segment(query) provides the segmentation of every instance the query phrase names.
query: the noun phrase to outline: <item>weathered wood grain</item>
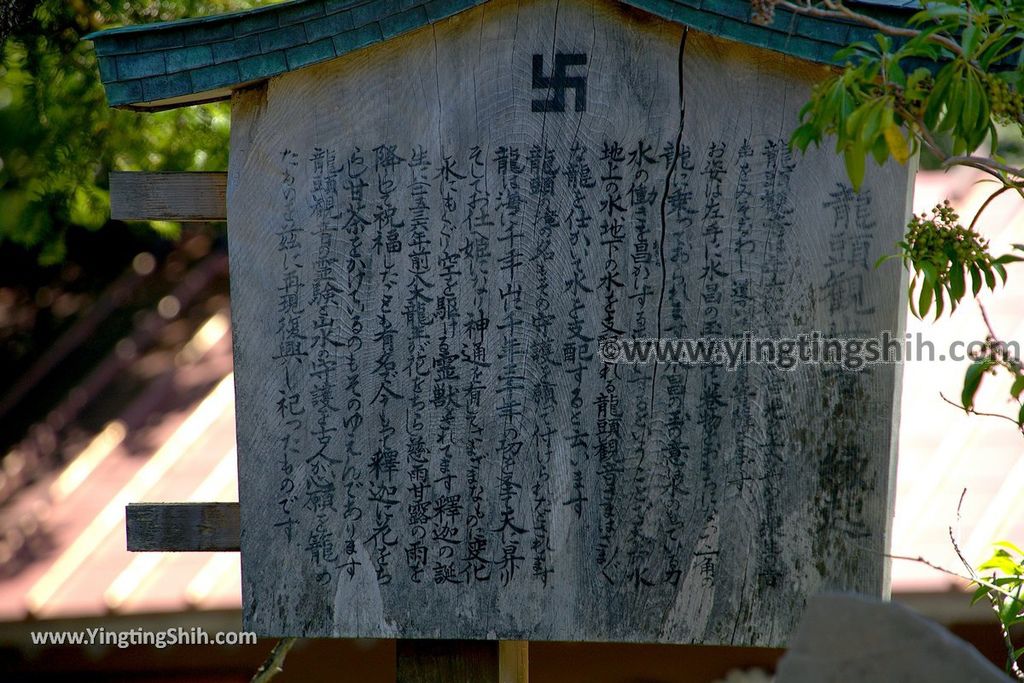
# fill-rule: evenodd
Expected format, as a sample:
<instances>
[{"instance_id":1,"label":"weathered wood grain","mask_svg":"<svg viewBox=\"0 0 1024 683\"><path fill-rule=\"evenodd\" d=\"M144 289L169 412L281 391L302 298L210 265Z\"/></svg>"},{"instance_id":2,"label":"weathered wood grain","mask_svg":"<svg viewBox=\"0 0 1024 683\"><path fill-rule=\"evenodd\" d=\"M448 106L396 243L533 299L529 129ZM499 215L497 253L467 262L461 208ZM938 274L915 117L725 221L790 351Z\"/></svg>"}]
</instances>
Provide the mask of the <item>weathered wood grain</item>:
<instances>
[{"instance_id":1,"label":"weathered wood grain","mask_svg":"<svg viewBox=\"0 0 1024 683\"><path fill-rule=\"evenodd\" d=\"M464 683L504 683L499 677L498 650L499 644L492 641L450 640L399 640L396 644L396 683L436 683L450 681Z\"/></svg>"},{"instance_id":2,"label":"weathered wood grain","mask_svg":"<svg viewBox=\"0 0 1024 683\"><path fill-rule=\"evenodd\" d=\"M126 505L126 522L127 550L132 551L182 552L195 551L239 551L240 513L238 503L217 502L213 503L139 503Z\"/></svg>"},{"instance_id":3,"label":"weathered wood grain","mask_svg":"<svg viewBox=\"0 0 1024 683\"><path fill-rule=\"evenodd\" d=\"M222 221L226 219L226 194L227 174L223 172L191 172L169 173L127 172L111 172L109 177L111 212L111 218L115 220L159 220L189 222L204 221Z\"/></svg>"},{"instance_id":4,"label":"weathered wood grain","mask_svg":"<svg viewBox=\"0 0 1024 683\"><path fill-rule=\"evenodd\" d=\"M603 0L494 0L446 21L234 95L228 204L242 517L243 612L246 627L266 635L664 642L777 646L786 642L808 596L826 588L885 593L899 366L879 364L857 373L830 366L604 365L601 348L621 338L788 337L815 331L842 339L903 331L899 268L870 266L900 238L907 213L908 168L870 168L862 194L849 189L841 160L827 149L794 157L785 142L821 69L709 37Z\"/></svg>"}]
</instances>

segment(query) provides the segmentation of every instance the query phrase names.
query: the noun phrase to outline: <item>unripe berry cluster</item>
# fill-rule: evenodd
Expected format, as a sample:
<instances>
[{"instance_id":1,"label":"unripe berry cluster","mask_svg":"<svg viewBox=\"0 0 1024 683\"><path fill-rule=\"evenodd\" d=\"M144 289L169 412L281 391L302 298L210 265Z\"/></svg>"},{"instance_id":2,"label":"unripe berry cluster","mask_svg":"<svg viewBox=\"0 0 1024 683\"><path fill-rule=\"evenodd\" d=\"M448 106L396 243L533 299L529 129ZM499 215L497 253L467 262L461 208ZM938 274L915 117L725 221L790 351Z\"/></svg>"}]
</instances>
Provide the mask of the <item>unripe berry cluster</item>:
<instances>
[{"instance_id":1,"label":"unripe berry cluster","mask_svg":"<svg viewBox=\"0 0 1024 683\"><path fill-rule=\"evenodd\" d=\"M948 271L950 260L960 264L987 263L989 256L987 251L988 243L975 230L963 227L959 222L959 216L947 200L933 208L931 217L925 213L913 216L909 222L906 237L907 253L914 263L928 262L935 265L939 276L943 280Z\"/></svg>"},{"instance_id":2,"label":"unripe berry cluster","mask_svg":"<svg viewBox=\"0 0 1024 683\"><path fill-rule=\"evenodd\" d=\"M1024 96L1011 87L1006 81L992 74L985 74L985 79L993 117L1000 123L1009 123L1017 121L1024 111Z\"/></svg>"}]
</instances>

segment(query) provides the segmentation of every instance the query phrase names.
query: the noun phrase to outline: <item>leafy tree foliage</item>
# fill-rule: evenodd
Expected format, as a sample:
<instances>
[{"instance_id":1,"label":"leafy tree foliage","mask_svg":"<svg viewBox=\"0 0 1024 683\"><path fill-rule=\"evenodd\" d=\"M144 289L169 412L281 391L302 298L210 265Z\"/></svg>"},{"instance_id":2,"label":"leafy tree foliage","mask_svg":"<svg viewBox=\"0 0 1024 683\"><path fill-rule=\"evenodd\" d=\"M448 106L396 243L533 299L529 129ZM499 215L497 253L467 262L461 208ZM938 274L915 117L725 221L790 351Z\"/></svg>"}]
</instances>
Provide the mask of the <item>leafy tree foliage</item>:
<instances>
[{"instance_id":1,"label":"leafy tree foliage","mask_svg":"<svg viewBox=\"0 0 1024 683\"><path fill-rule=\"evenodd\" d=\"M1019 0L929 0L902 26L887 25L850 8L840 0L752 0L762 22L771 21L774 6L798 13L861 23L877 30L873 43L855 43L836 54L846 67L819 84L801 112L801 121L791 137L791 145L802 150L830 139L844 159L853 186L861 185L869 156L881 165L891 158L906 164L918 150L927 150L943 169L966 165L987 174L996 187L966 228L947 201L930 212L912 217L895 255L911 273L909 292L911 312L920 317L954 311L969 290L975 298L984 288L994 290L1008 279L1008 266L1023 260L1024 244L1013 245L1014 252L995 257L989 253L987 240L976 230L980 216L996 197L1012 191L1024 198L1024 170L1000 154L1000 131L1024 132L1024 4ZM981 307L988 330L985 344L966 369L958 407L970 414L987 415L1012 422L1024 434L1024 369L1021 361L995 333ZM1017 545L998 543L991 559L976 569L963 557L969 581L977 587L974 600L988 599L999 620L1007 650L1006 671L1024 682L1020 661L1024 651L1013 644L1011 628L1024 623L1024 556ZM978 412L974 400L985 376L999 373L1009 376L1011 414Z\"/></svg>"},{"instance_id":2,"label":"leafy tree foliage","mask_svg":"<svg viewBox=\"0 0 1024 683\"><path fill-rule=\"evenodd\" d=\"M108 223L107 174L112 170L225 170L229 116L225 104L192 107L159 113L141 113L113 110L106 103L91 43L80 38L89 32L116 25L145 23L226 11L258 4L250 0L43 0L0 47L0 241L23 246L43 264L59 263L64 257L67 232L77 227L96 231ZM151 222L151 229L173 232L177 226Z\"/></svg>"},{"instance_id":3,"label":"leafy tree foliage","mask_svg":"<svg viewBox=\"0 0 1024 683\"><path fill-rule=\"evenodd\" d=\"M1024 134L1024 5L1018 0L934 0L913 15L906 26L889 26L854 11L838 0L796 3L785 0L774 4L795 12L859 22L878 29L874 43L858 42L838 52L837 59L846 60L845 68L817 85L801 113L801 122L792 135L790 144L802 150L833 138L836 151L844 156L849 177L855 186L861 185L868 155L881 165L891 158L905 164L918 149L928 149L944 167L967 166L986 173L997 186L966 228L947 202L927 214L912 217L897 255L911 273L910 310L922 318L934 309L936 318L955 309L967 292L968 282L975 297L983 287L993 290L1007 279L1007 266L1024 259L1019 253L990 256L987 242L975 229L982 212L1001 194L1014 191L1024 198L1024 171L998 153L1001 126ZM989 328L987 346L967 370L959 408L975 413L974 397L985 374L1003 371L1011 376L1011 399L1016 406L1014 415L1003 415L1024 432L1024 372L1019 358L1015 358ZM1017 244L1013 251L1024 252L1024 245Z\"/></svg>"}]
</instances>

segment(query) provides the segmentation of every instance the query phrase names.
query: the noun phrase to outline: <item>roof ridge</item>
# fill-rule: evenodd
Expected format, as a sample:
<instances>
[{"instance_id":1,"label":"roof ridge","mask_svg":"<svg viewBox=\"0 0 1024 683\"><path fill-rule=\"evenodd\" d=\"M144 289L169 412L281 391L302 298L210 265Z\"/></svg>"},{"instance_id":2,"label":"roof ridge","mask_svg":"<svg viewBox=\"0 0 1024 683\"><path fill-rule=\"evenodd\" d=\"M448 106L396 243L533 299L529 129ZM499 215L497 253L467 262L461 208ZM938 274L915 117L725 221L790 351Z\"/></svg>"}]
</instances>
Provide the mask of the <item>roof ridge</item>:
<instances>
[{"instance_id":1,"label":"roof ridge","mask_svg":"<svg viewBox=\"0 0 1024 683\"><path fill-rule=\"evenodd\" d=\"M321 2L327 7L334 7L326 12L331 13L343 10L355 5L368 3L372 0L285 0L283 1L251 8L195 17L186 17L177 19L139 24L133 24L104 28L82 36L82 40L93 40L98 37L114 34L139 33L165 30L217 22L233 20L243 15L247 16L284 9L291 7L312 3Z\"/></svg>"},{"instance_id":2,"label":"roof ridge","mask_svg":"<svg viewBox=\"0 0 1024 683\"><path fill-rule=\"evenodd\" d=\"M110 106L154 110L228 98L233 88L341 56L465 11L489 0L294 0L226 14L108 29L85 36L94 42ZM870 39L873 30L849 22L799 15L777 7L775 22L767 27L750 23L751 6L747 0L612 0L701 31L819 63L833 63L833 54L851 41ZM906 3L913 0L860 0L860 4L880 19L897 20L907 16Z\"/></svg>"}]
</instances>

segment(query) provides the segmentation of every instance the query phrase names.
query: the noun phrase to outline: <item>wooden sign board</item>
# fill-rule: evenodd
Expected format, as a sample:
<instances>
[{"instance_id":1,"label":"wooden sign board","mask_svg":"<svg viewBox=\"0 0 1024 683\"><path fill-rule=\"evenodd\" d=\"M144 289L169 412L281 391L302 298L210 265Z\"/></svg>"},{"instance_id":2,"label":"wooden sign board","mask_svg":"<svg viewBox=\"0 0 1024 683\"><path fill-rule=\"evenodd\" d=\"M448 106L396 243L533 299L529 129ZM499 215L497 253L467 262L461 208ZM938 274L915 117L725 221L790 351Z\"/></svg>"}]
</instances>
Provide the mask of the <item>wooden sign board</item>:
<instances>
[{"instance_id":1,"label":"wooden sign board","mask_svg":"<svg viewBox=\"0 0 1024 683\"><path fill-rule=\"evenodd\" d=\"M449 19L315 67L287 73L234 95L228 201L235 350L245 627L266 635L620 641L780 645L794 628L808 596L828 587L880 595L888 589L886 563L899 371L891 364L855 372L813 364L785 371L763 366L610 365L601 362L601 343L622 337L783 336L816 329L842 338L902 330L900 277L895 264L876 271L871 264L898 240L907 214L908 169L894 165L873 170L859 195L850 189L840 160L828 150L801 156L787 150L787 139L821 67L711 38L605 0L494 0Z\"/></svg>"}]
</instances>

